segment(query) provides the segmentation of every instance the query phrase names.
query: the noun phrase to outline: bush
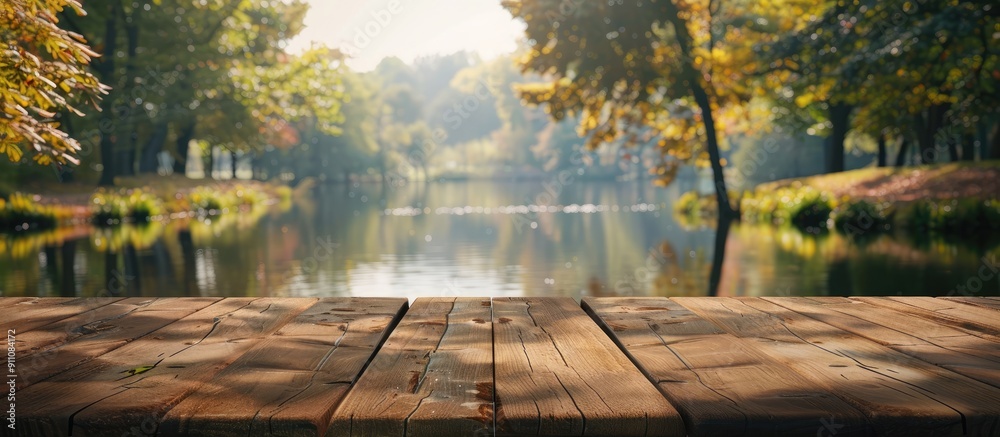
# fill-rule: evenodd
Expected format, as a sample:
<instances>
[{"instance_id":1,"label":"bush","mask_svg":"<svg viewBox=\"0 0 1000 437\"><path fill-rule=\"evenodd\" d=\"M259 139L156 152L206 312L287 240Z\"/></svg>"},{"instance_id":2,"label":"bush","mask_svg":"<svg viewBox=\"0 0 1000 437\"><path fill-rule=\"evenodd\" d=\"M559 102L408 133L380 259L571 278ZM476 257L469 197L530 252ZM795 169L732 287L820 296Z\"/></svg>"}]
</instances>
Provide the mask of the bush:
<instances>
[{"instance_id":1,"label":"bush","mask_svg":"<svg viewBox=\"0 0 1000 437\"><path fill-rule=\"evenodd\" d=\"M701 215L701 201L702 199L697 192L689 191L680 196L673 206L675 214L688 217Z\"/></svg>"},{"instance_id":2,"label":"bush","mask_svg":"<svg viewBox=\"0 0 1000 437\"><path fill-rule=\"evenodd\" d=\"M154 196L143 192L139 190L135 190L128 200L129 217L136 222L148 222L160 216L165 212L161 201Z\"/></svg>"},{"instance_id":3,"label":"bush","mask_svg":"<svg viewBox=\"0 0 1000 437\"><path fill-rule=\"evenodd\" d=\"M937 202L925 200L915 202L905 209L899 220L902 225L911 230L918 231L932 231L962 235L974 235L985 232L1000 230L1000 200L963 199Z\"/></svg>"},{"instance_id":4,"label":"bush","mask_svg":"<svg viewBox=\"0 0 1000 437\"><path fill-rule=\"evenodd\" d=\"M847 200L838 207L834 212L834 222L837 229L851 236L866 235L872 235L889 229L890 218L891 212L881 209L872 203L865 200L861 200L853 201Z\"/></svg>"},{"instance_id":5,"label":"bush","mask_svg":"<svg viewBox=\"0 0 1000 437\"><path fill-rule=\"evenodd\" d=\"M7 200L0 199L0 230L9 230L22 231L51 229L58 225L60 218L60 213L57 208L38 204L32 197L19 193L14 193L9 195Z\"/></svg>"},{"instance_id":6,"label":"bush","mask_svg":"<svg viewBox=\"0 0 1000 437\"><path fill-rule=\"evenodd\" d=\"M200 187L189 193L189 200L191 209L201 214L215 215L223 212L228 207L224 194L206 187Z\"/></svg>"},{"instance_id":7,"label":"bush","mask_svg":"<svg viewBox=\"0 0 1000 437\"><path fill-rule=\"evenodd\" d=\"M128 204L125 198L117 193L100 190L92 194L90 203L93 223L99 226L105 226L121 224L129 214Z\"/></svg>"}]
</instances>

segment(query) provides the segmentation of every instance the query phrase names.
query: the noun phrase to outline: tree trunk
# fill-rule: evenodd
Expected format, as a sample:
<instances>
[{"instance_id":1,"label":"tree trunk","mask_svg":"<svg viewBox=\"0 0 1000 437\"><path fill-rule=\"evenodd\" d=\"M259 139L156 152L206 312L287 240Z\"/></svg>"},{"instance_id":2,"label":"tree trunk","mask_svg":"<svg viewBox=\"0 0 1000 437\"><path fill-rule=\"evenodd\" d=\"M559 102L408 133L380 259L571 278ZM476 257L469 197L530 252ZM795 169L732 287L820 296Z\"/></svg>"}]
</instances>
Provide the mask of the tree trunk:
<instances>
[{"instance_id":1,"label":"tree trunk","mask_svg":"<svg viewBox=\"0 0 1000 437\"><path fill-rule=\"evenodd\" d=\"M135 173L134 169L135 159L135 149L130 145L135 143L134 139L130 139L128 148L124 150L118 150L114 153L117 155L116 160L119 168L116 172L116 175L121 176L133 176Z\"/></svg>"},{"instance_id":2,"label":"tree trunk","mask_svg":"<svg viewBox=\"0 0 1000 437\"><path fill-rule=\"evenodd\" d=\"M997 123L994 128L992 139L990 147L989 158L992 159L1000 159L1000 123ZM981 152L982 155L986 156L986 154Z\"/></svg>"},{"instance_id":3,"label":"tree trunk","mask_svg":"<svg viewBox=\"0 0 1000 437\"><path fill-rule=\"evenodd\" d=\"M159 168L159 162L158 157L163 148L167 137L168 129L168 123L165 117L155 123L153 131L149 140L143 149L139 164L139 173L156 173Z\"/></svg>"},{"instance_id":4,"label":"tree trunk","mask_svg":"<svg viewBox=\"0 0 1000 437\"><path fill-rule=\"evenodd\" d=\"M731 217L735 217L736 213L730 204L725 182L713 113L710 99L699 78L700 74L691 63L694 58L692 52L694 44L685 20L680 17L679 12L673 1L666 1L663 5L667 8L666 17L674 29L674 35L681 52L682 74L691 90L693 96L702 113L702 117L705 128L707 144L713 176L720 220Z\"/></svg>"},{"instance_id":5,"label":"tree trunk","mask_svg":"<svg viewBox=\"0 0 1000 437\"><path fill-rule=\"evenodd\" d=\"M190 142L193 138L196 125L194 118L190 118L182 122L180 129L177 135L176 142L177 160L174 162L173 171L176 176L178 174L186 177L187 171L187 166L189 155L189 148Z\"/></svg>"},{"instance_id":6,"label":"tree trunk","mask_svg":"<svg viewBox=\"0 0 1000 437\"><path fill-rule=\"evenodd\" d=\"M215 175L215 146L209 146L208 150L206 155L207 163L205 164L204 177L208 179L214 179Z\"/></svg>"},{"instance_id":7,"label":"tree trunk","mask_svg":"<svg viewBox=\"0 0 1000 437\"><path fill-rule=\"evenodd\" d=\"M884 133L879 135L878 140L878 158L877 167L886 167L887 165L886 137Z\"/></svg>"},{"instance_id":8,"label":"tree trunk","mask_svg":"<svg viewBox=\"0 0 1000 437\"><path fill-rule=\"evenodd\" d=\"M730 203L724 177L723 169L721 163L721 157L711 105L707 94L698 81L692 81L692 90L696 101L702 112L702 117L705 128L708 148L716 194L720 220L731 218L737 216Z\"/></svg>"},{"instance_id":9,"label":"tree trunk","mask_svg":"<svg viewBox=\"0 0 1000 437\"><path fill-rule=\"evenodd\" d=\"M900 145L900 148L897 155L895 163L895 167L904 167L909 147L909 142L907 138L903 138Z\"/></svg>"},{"instance_id":10,"label":"tree trunk","mask_svg":"<svg viewBox=\"0 0 1000 437\"><path fill-rule=\"evenodd\" d=\"M126 113L119 116L120 120L124 122L123 131L128 133L128 141L122 155L124 161L120 175L135 176L140 145L138 129L140 117L138 115L140 108L137 102L139 96L136 92L136 82L137 72L136 59L139 42L139 28L135 12L123 16L124 24L126 48L126 56L124 84L122 91L124 96Z\"/></svg>"},{"instance_id":11,"label":"tree trunk","mask_svg":"<svg viewBox=\"0 0 1000 437\"><path fill-rule=\"evenodd\" d=\"M114 119L113 108L114 98L112 94L104 97L100 102L101 117L98 123L100 132L101 174L99 181L100 186L114 186L115 170L115 158L114 154L115 142L115 128L116 120ZM113 83L112 78L115 71L115 57L117 38L117 22L121 5L114 2L109 5L109 15L105 22L104 53L108 55L95 59L94 69L102 83Z\"/></svg>"},{"instance_id":12,"label":"tree trunk","mask_svg":"<svg viewBox=\"0 0 1000 437\"><path fill-rule=\"evenodd\" d=\"M975 139L974 135L970 134L966 134L961 137L962 144L961 151L961 160L966 161L975 161L975 154L974 147Z\"/></svg>"},{"instance_id":13,"label":"tree trunk","mask_svg":"<svg viewBox=\"0 0 1000 437\"><path fill-rule=\"evenodd\" d=\"M236 180L237 178L237 166L238 168L237 152L233 150L234 151L230 151L231 176L231 179Z\"/></svg>"},{"instance_id":14,"label":"tree trunk","mask_svg":"<svg viewBox=\"0 0 1000 437\"><path fill-rule=\"evenodd\" d=\"M958 147L954 138L950 136L947 140L947 145L951 162L955 162L959 161L960 157L959 156Z\"/></svg>"},{"instance_id":15,"label":"tree trunk","mask_svg":"<svg viewBox=\"0 0 1000 437\"><path fill-rule=\"evenodd\" d=\"M917 120L920 125L918 139L920 151L921 164L930 164L937 161L936 138L938 132L944 120L944 117L948 107L947 105L940 104L934 105L927 109L926 116Z\"/></svg>"},{"instance_id":16,"label":"tree trunk","mask_svg":"<svg viewBox=\"0 0 1000 437\"><path fill-rule=\"evenodd\" d=\"M853 108L849 105L842 103L831 103L829 106L829 116L832 126L831 142L828 149L827 164L827 173L833 173L845 171L845 143L847 134L849 130L850 114Z\"/></svg>"}]
</instances>

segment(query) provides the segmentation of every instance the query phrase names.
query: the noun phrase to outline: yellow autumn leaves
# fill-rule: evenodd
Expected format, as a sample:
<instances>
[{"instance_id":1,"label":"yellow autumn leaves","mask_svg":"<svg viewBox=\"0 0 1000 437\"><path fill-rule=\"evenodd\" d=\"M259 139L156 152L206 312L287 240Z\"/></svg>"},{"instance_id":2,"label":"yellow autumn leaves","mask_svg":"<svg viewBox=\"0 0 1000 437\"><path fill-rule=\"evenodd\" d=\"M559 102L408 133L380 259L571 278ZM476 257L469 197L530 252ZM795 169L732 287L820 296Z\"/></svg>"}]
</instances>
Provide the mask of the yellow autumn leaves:
<instances>
[{"instance_id":1,"label":"yellow autumn leaves","mask_svg":"<svg viewBox=\"0 0 1000 437\"><path fill-rule=\"evenodd\" d=\"M21 0L0 3L0 32L8 42L0 51L0 154L15 162L22 160L25 152L30 152L37 163L41 164L77 162L75 155L80 149L80 144L60 129L60 125L55 119L59 113L83 115L77 106L94 105L100 95L108 90L85 68L97 54L88 47L82 36L59 28L56 14L69 7L79 14L84 14L81 4L75 0Z\"/></svg>"}]
</instances>

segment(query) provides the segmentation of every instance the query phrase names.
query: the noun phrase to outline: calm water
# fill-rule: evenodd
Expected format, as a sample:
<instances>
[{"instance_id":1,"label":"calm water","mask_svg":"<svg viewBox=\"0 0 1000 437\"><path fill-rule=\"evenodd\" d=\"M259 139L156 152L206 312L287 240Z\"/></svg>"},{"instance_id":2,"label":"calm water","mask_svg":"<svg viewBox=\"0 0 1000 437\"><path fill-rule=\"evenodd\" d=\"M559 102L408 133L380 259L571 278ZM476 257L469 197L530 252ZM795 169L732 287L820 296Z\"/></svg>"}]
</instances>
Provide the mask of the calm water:
<instances>
[{"instance_id":1,"label":"calm water","mask_svg":"<svg viewBox=\"0 0 1000 437\"><path fill-rule=\"evenodd\" d=\"M138 228L96 229L86 226L27 236L0 237L0 292L5 296L90 296L106 292L117 295L158 296L532 296L633 295L706 296L713 257L715 229L683 227L672 218L670 203L691 186L680 183L664 190L641 183L576 182L566 185L540 181L518 183L444 183L383 189L377 185L335 185L318 188L314 196L275 210L225 216L208 223L184 220ZM962 286L973 295L1000 295L1000 275L989 275L1000 255L997 245L980 242L973 244L885 235L856 244L835 233L817 237L767 226L736 225L729 234L718 295L942 295Z\"/></svg>"}]
</instances>

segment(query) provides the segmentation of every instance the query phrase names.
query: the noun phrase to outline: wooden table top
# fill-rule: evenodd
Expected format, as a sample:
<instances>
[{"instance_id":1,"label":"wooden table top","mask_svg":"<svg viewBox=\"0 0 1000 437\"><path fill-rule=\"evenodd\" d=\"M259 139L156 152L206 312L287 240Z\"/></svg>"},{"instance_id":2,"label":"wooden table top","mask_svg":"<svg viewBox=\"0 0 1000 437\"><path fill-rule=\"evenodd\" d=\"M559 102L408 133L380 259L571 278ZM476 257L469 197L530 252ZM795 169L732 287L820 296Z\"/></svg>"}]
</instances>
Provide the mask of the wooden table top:
<instances>
[{"instance_id":1,"label":"wooden table top","mask_svg":"<svg viewBox=\"0 0 1000 437\"><path fill-rule=\"evenodd\" d=\"M509 435L666 436L787 435L820 436L877 435L1000 435L1000 299L985 297L584 298L580 303L568 298L418 298L410 306L405 298L0 298L0 328L8 332L9 352L6 381L13 380L15 421L13 430L6 419L0 435L143 435L476 436Z\"/></svg>"}]
</instances>

